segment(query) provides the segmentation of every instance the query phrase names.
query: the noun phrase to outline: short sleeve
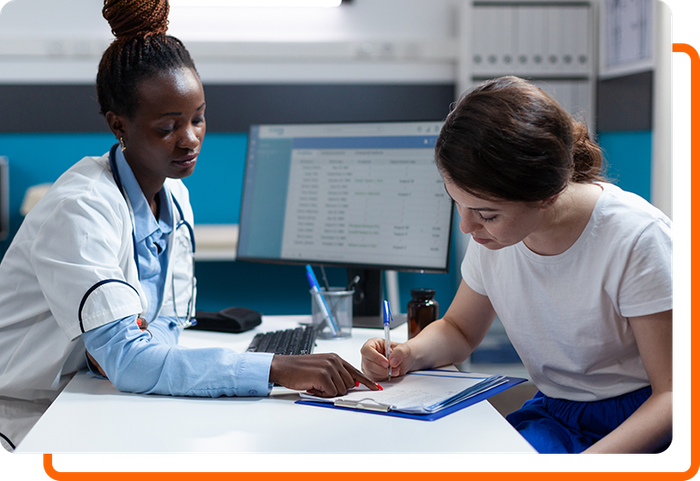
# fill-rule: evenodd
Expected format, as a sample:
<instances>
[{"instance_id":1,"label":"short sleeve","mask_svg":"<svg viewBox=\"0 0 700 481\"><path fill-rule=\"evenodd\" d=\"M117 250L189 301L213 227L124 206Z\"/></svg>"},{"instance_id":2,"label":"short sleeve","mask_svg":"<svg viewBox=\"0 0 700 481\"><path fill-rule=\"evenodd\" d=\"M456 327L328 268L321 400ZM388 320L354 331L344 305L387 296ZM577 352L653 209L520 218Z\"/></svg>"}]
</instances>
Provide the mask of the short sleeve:
<instances>
[{"instance_id":1,"label":"short sleeve","mask_svg":"<svg viewBox=\"0 0 700 481\"><path fill-rule=\"evenodd\" d=\"M120 264L120 258L124 256L125 236L122 220L104 197L87 192L79 196L69 197L58 203L52 213L42 224L33 243L31 261L40 286L51 311L58 324L69 339L74 339L84 332L114 320L141 312L140 298L135 288L128 284Z\"/></svg>"},{"instance_id":2,"label":"short sleeve","mask_svg":"<svg viewBox=\"0 0 700 481\"><path fill-rule=\"evenodd\" d=\"M483 280L481 267L480 252L481 246L474 242L469 241L466 254L462 263L461 270L462 276L466 284L473 290L479 294L486 296L487 295Z\"/></svg>"},{"instance_id":3,"label":"short sleeve","mask_svg":"<svg viewBox=\"0 0 700 481\"><path fill-rule=\"evenodd\" d=\"M672 233L671 226L658 218L640 234L631 251L624 271L619 291L619 303L621 316L632 317L647 315L672 309L673 305L672 244Z\"/></svg>"}]
</instances>

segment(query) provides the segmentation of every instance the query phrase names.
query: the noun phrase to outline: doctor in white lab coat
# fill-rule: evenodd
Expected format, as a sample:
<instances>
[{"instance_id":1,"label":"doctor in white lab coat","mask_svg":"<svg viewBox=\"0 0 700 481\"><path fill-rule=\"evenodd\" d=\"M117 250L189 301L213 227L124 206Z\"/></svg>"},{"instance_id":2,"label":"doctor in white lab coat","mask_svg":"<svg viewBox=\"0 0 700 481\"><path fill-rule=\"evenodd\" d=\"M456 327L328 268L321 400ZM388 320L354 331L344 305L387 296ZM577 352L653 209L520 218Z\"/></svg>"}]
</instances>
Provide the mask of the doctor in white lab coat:
<instances>
[{"instance_id":1,"label":"doctor in white lab coat","mask_svg":"<svg viewBox=\"0 0 700 481\"><path fill-rule=\"evenodd\" d=\"M375 383L335 354L284 356L265 353L239 353L223 348L187 349L176 344L195 307L193 216L186 188L180 179L193 173L206 129L204 113L206 106L203 88L191 57L180 40L167 35L168 0L105 0L103 12L117 38L104 54L97 74L97 92L102 114L119 142L105 156L84 158L62 175L25 219L0 265L0 443L8 450L14 449L78 370L88 367L96 376L104 376L121 391L184 396L266 396L274 383L324 396L342 395L358 381L376 391Z\"/></svg>"},{"instance_id":2,"label":"doctor in white lab coat","mask_svg":"<svg viewBox=\"0 0 700 481\"><path fill-rule=\"evenodd\" d=\"M120 192L110 168L109 154L99 157L86 157L62 175L27 216L0 265L0 418L0 432L12 443L36 421L77 370L85 366L85 346L80 335L95 328L129 316L145 314L149 309L149 299L141 285L134 252L132 212L125 196ZM167 253L169 274L165 276L164 295L154 315L175 319L175 309L180 309L184 317L192 295L193 272L191 239L184 225L168 234ZM193 223L187 190L180 180L168 179L164 185L165 199L179 198L185 221ZM170 211L175 213L175 223L183 220L170 199ZM133 334L150 336L136 326ZM176 302L172 298L173 286L177 289Z\"/></svg>"}]
</instances>

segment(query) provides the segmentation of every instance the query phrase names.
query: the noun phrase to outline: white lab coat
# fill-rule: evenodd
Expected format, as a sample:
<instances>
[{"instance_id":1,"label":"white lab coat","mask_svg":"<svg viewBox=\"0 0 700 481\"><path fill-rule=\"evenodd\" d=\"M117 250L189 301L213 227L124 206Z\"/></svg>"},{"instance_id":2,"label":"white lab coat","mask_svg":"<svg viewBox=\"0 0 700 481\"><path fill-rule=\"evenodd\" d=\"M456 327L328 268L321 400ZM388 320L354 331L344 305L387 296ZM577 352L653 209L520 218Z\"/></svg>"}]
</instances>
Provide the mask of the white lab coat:
<instances>
[{"instance_id":1,"label":"white lab coat","mask_svg":"<svg viewBox=\"0 0 700 481\"><path fill-rule=\"evenodd\" d=\"M16 445L65 386L76 371L85 366L84 346L80 337L82 333L121 318L146 312L148 302L139 282L132 237L133 224L129 205L116 185L106 153L103 157L86 157L63 174L27 216L0 264L0 431ZM193 279L192 246L186 226L173 230L168 243L169 265L160 315L173 316L172 283L175 278L178 313L182 316L190 299ZM187 187L179 180L167 179L165 185L178 202L187 221L194 225ZM176 225L181 219L171 199L171 206Z\"/></svg>"}]
</instances>

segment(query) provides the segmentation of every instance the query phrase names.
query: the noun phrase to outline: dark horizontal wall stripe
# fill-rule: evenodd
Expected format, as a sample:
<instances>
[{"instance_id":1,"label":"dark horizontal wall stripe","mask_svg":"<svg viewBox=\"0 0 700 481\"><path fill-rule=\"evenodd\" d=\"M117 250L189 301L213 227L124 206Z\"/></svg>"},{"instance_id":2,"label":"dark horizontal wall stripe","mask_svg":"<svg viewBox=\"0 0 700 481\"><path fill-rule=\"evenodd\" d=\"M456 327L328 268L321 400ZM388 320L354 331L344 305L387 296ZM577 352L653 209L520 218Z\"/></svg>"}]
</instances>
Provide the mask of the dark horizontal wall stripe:
<instances>
[{"instance_id":1,"label":"dark horizontal wall stripe","mask_svg":"<svg viewBox=\"0 0 700 481\"><path fill-rule=\"evenodd\" d=\"M247 131L250 124L265 123L351 122L418 120L441 120L448 114L450 103L454 101L455 86L451 84L443 85L368 85L349 84L345 85L206 85L208 128L224 131Z\"/></svg>"},{"instance_id":2,"label":"dark horizontal wall stripe","mask_svg":"<svg viewBox=\"0 0 700 481\"><path fill-rule=\"evenodd\" d=\"M272 85L228 85L204 84L207 103L207 127L210 132L247 132L250 124L267 123L341 122L440 120L446 116L454 99L455 86L451 84L424 84L396 85L392 84ZM100 115L94 85L0 85L0 132L108 132L104 118Z\"/></svg>"},{"instance_id":3,"label":"dark horizontal wall stripe","mask_svg":"<svg viewBox=\"0 0 700 481\"><path fill-rule=\"evenodd\" d=\"M10 132L14 133L25 132L109 132L104 119L99 113L95 86L89 85L0 85L0 132Z\"/></svg>"},{"instance_id":4,"label":"dark horizontal wall stripe","mask_svg":"<svg viewBox=\"0 0 700 481\"><path fill-rule=\"evenodd\" d=\"M598 81L597 86L597 131L602 132L631 131L651 131L652 117L653 73L649 71L640 73Z\"/></svg>"}]
</instances>

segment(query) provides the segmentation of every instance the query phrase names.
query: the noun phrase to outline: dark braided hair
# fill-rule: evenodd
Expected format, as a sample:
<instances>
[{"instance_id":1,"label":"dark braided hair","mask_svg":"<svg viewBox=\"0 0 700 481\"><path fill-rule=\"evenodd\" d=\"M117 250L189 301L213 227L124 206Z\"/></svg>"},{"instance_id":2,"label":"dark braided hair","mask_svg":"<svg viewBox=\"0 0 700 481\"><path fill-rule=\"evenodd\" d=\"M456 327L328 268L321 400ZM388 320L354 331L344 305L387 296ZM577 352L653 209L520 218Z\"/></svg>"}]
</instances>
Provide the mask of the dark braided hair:
<instances>
[{"instance_id":1,"label":"dark braided hair","mask_svg":"<svg viewBox=\"0 0 700 481\"><path fill-rule=\"evenodd\" d=\"M143 79L151 78L163 72L175 69L188 68L197 73L194 63L182 42L174 37L166 35L168 23L169 4L167 0L104 0L103 15L110 25L116 38L104 53L99 65L96 84L100 112L103 116L109 111L129 117L133 115L138 104L138 86Z\"/></svg>"},{"instance_id":2,"label":"dark braided hair","mask_svg":"<svg viewBox=\"0 0 700 481\"><path fill-rule=\"evenodd\" d=\"M436 143L436 162L441 173L462 189L478 197L527 202L544 200L563 191L570 182L582 183L605 180L602 155L599 147L590 139L586 126L576 120L553 99L536 86L518 77L508 76L487 81L477 86L462 97L447 118Z\"/></svg>"}]
</instances>

